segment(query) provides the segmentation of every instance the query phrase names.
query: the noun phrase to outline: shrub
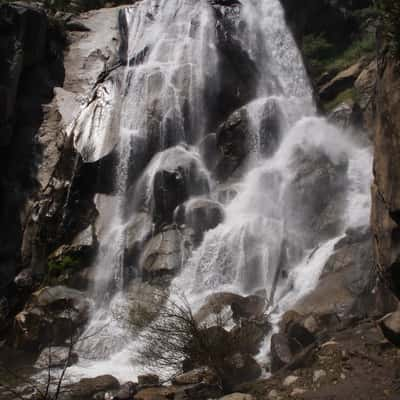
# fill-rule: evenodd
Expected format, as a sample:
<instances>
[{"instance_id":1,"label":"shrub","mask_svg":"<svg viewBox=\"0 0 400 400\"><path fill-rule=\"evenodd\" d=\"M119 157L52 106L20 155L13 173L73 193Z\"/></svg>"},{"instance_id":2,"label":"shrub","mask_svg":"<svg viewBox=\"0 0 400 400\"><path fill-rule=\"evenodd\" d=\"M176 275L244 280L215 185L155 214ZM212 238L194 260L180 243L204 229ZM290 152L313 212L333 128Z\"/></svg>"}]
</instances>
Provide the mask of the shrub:
<instances>
[{"instance_id":1,"label":"shrub","mask_svg":"<svg viewBox=\"0 0 400 400\"><path fill-rule=\"evenodd\" d=\"M65 272L66 270L71 269L76 269L79 265L80 264L79 259L70 255L66 255L61 258L53 259L52 259L48 261L48 273L51 275L59 275Z\"/></svg>"}]
</instances>

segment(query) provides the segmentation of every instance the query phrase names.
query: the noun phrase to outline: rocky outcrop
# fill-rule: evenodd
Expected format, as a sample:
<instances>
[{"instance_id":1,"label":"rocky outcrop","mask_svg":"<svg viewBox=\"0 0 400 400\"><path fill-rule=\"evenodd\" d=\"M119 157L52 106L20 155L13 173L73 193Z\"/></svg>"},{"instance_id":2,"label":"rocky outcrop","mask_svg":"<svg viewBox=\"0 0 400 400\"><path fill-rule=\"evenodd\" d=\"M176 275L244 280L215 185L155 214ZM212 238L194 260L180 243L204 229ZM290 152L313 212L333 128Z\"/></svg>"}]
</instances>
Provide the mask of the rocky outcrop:
<instances>
[{"instance_id":1,"label":"rocky outcrop","mask_svg":"<svg viewBox=\"0 0 400 400\"><path fill-rule=\"evenodd\" d=\"M0 90L0 128L1 132L0 145L0 183L1 203L0 220L2 228L0 240L2 244L0 252L0 292L5 292L19 267L21 241L28 196L37 189L38 183L35 177L44 169L51 170L57 157L50 154L57 154L56 148L63 143L63 138L54 131L50 136L38 135L39 128L43 119L47 119L48 124L55 128L56 115L51 114L47 106L53 95L54 86L61 83L64 77L62 61L63 36L56 24L51 24L44 11L36 7L23 4L5 4L0 5L0 51L1 67ZM46 166L42 168L37 166L44 157ZM51 140L47 151L43 145L47 140Z\"/></svg>"},{"instance_id":2,"label":"rocky outcrop","mask_svg":"<svg viewBox=\"0 0 400 400\"><path fill-rule=\"evenodd\" d=\"M398 61L394 60L389 54L382 52L378 61L378 78L376 94L376 122L374 138L374 181L372 187L372 214L371 221L374 238L375 265L379 274L392 289L396 295L400 298L400 256L399 252L400 236L400 151L399 143L400 121L400 78Z\"/></svg>"},{"instance_id":3,"label":"rocky outcrop","mask_svg":"<svg viewBox=\"0 0 400 400\"><path fill-rule=\"evenodd\" d=\"M51 345L62 345L73 338L77 334L79 329L86 323L88 318L89 304L88 300L83 293L76 290L61 286L46 287L32 294L32 299L25 307L15 318L15 345L19 348L30 350L35 350L41 347Z\"/></svg>"}]
</instances>

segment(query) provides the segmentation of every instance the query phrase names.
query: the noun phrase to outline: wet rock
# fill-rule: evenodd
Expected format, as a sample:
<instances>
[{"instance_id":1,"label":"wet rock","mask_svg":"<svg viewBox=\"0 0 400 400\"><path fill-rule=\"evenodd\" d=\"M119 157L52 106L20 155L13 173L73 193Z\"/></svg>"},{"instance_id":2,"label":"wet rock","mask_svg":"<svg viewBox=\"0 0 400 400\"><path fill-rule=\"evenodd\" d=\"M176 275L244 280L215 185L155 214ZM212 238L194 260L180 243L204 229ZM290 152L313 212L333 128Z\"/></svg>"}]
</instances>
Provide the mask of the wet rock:
<instances>
[{"instance_id":1,"label":"wet rock","mask_svg":"<svg viewBox=\"0 0 400 400\"><path fill-rule=\"evenodd\" d=\"M32 294L32 299L26 306L15 318L15 343L18 348L33 349L40 345L46 346L51 343L55 345L61 345L67 340L71 339L88 320L89 301L82 292L62 286L56 286L54 287L46 287Z\"/></svg>"},{"instance_id":2,"label":"wet rock","mask_svg":"<svg viewBox=\"0 0 400 400\"><path fill-rule=\"evenodd\" d=\"M69 347L64 347L56 346L54 347L49 347L42 350L38 358L35 363L35 368L45 369L48 368L63 368L65 365L70 366L78 362L78 355L75 351L70 351Z\"/></svg>"},{"instance_id":3,"label":"wet rock","mask_svg":"<svg viewBox=\"0 0 400 400\"><path fill-rule=\"evenodd\" d=\"M328 321L327 316L332 316L334 320L345 317L350 315L362 317L371 311L371 288L375 279L373 271L373 265L374 265L371 242L371 235L369 231L363 228L353 230L349 230L344 238L337 243L334 248L334 252L328 260L323 270L318 286L295 305L294 310L303 315L307 316L311 314L318 319L323 316L325 323Z\"/></svg>"},{"instance_id":4,"label":"wet rock","mask_svg":"<svg viewBox=\"0 0 400 400\"><path fill-rule=\"evenodd\" d=\"M245 23L241 17L242 7L240 1L226 2L214 1L212 5L215 11L217 22L216 26L217 40L217 45L220 57L220 69L225 72L221 75L220 90L216 98L210 100L215 102L215 119L218 120L218 117L229 115L232 111L249 102L255 92L258 81L258 69L250 55L247 48L242 44L241 37Z\"/></svg>"},{"instance_id":5,"label":"wet rock","mask_svg":"<svg viewBox=\"0 0 400 400\"><path fill-rule=\"evenodd\" d=\"M185 239L181 231L174 229L170 229L161 232L155 236L145 245L140 261L143 276L145 280L150 280L157 277L174 274L180 269L184 259L185 259Z\"/></svg>"},{"instance_id":6,"label":"wet rock","mask_svg":"<svg viewBox=\"0 0 400 400\"><path fill-rule=\"evenodd\" d=\"M117 379L110 375L104 375L94 378L85 378L76 383L64 386L62 395L60 396L62 400L92 400L92 397L97 393L102 392L106 392L110 390L115 390L119 389L120 385Z\"/></svg>"},{"instance_id":7,"label":"wet rock","mask_svg":"<svg viewBox=\"0 0 400 400\"><path fill-rule=\"evenodd\" d=\"M293 356L288 338L282 334L274 334L271 338L271 371L275 372L289 364L293 361Z\"/></svg>"},{"instance_id":8,"label":"wet rock","mask_svg":"<svg viewBox=\"0 0 400 400\"><path fill-rule=\"evenodd\" d=\"M262 317L265 310L266 303L264 297L256 295L252 295L245 297L233 293L225 292L220 293L216 293L208 296L205 300L204 304L195 315L196 320L203 322L208 318L222 313L225 308L231 309L233 319L237 322L241 319L259 319Z\"/></svg>"},{"instance_id":9,"label":"wet rock","mask_svg":"<svg viewBox=\"0 0 400 400\"><path fill-rule=\"evenodd\" d=\"M237 347L241 351L249 354L254 355L258 354L261 345L264 339L269 332L271 328L271 326L267 319L261 319L259 320L243 321L238 325L233 328L230 332L233 340Z\"/></svg>"},{"instance_id":10,"label":"wet rock","mask_svg":"<svg viewBox=\"0 0 400 400\"><path fill-rule=\"evenodd\" d=\"M158 375L152 374L148 374L144 375L139 375L138 378L138 382L139 386L144 387L160 386L160 380Z\"/></svg>"},{"instance_id":11,"label":"wet rock","mask_svg":"<svg viewBox=\"0 0 400 400\"><path fill-rule=\"evenodd\" d=\"M153 201L152 208L153 218L157 225L171 223L173 219L173 214L176 207L185 202L191 196L195 196L207 194L209 190L208 178L207 173L201 162L200 157L189 148L182 146L178 146L169 149L159 154L153 161L153 163L160 162L152 182Z\"/></svg>"},{"instance_id":12,"label":"wet rock","mask_svg":"<svg viewBox=\"0 0 400 400\"><path fill-rule=\"evenodd\" d=\"M256 319L260 318L264 314L266 307L266 298L262 296L256 295L252 295L240 298L240 302L238 298L232 302L231 307L233 315L234 320L247 319Z\"/></svg>"},{"instance_id":13,"label":"wet rock","mask_svg":"<svg viewBox=\"0 0 400 400\"><path fill-rule=\"evenodd\" d=\"M208 170L213 171L215 168L218 161L220 157L220 153L218 151L217 144L216 133L211 133L207 135L199 142L198 147L201 155Z\"/></svg>"},{"instance_id":14,"label":"wet rock","mask_svg":"<svg viewBox=\"0 0 400 400\"><path fill-rule=\"evenodd\" d=\"M153 223L151 215L144 212L140 212L135 214L128 223L126 229L126 245L124 261L125 263L125 267L133 272L139 268L138 261L139 257L144 244L150 237L152 233L153 227Z\"/></svg>"},{"instance_id":15,"label":"wet rock","mask_svg":"<svg viewBox=\"0 0 400 400\"><path fill-rule=\"evenodd\" d=\"M345 204L345 197L347 180L346 176L348 165L345 156L333 163L329 157L316 147L313 152L299 148L294 152L290 167L294 171L294 175L284 194L285 213L286 218L296 231L302 232L303 248L312 248L320 243L323 238L331 238L338 234L343 222L338 218ZM302 203L301 213L298 205Z\"/></svg>"},{"instance_id":16,"label":"wet rock","mask_svg":"<svg viewBox=\"0 0 400 400\"><path fill-rule=\"evenodd\" d=\"M188 385L197 384L202 382L212 384L217 382L217 378L216 374L207 367L202 367L204 368L199 368L176 376L172 379L172 383L176 385Z\"/></svg>"},{"instance_id":17,"label":"wet rock","mask_svg":"<svg viewBox=\"0 0 400 400\"><path fill-rule=\"evenodd\" d=\"M179 225L184 224L191 228L194 233L194 243L198 245L201 241L205 232L214 228L224 221L225 212L220 203L211 200L199 198L201 199L196 199L190 200L178 208L175 212L175 222L179 224Z\"/></svg>"},{"instance_id":18,"label":"wet rock","mask_svg":"<svg viewBox=\"0 0 400 400\"><path fill-rule=\"evenodd\" d=\"M128 299L129 311L129 319L133 329L142 329L154 319L157 317L160 309L164 303L168 298L168 290L163 287L148 283L149 282L143 282L140 278L131 282L126 289L126 294Z\"/></svg>"}]
</instances>

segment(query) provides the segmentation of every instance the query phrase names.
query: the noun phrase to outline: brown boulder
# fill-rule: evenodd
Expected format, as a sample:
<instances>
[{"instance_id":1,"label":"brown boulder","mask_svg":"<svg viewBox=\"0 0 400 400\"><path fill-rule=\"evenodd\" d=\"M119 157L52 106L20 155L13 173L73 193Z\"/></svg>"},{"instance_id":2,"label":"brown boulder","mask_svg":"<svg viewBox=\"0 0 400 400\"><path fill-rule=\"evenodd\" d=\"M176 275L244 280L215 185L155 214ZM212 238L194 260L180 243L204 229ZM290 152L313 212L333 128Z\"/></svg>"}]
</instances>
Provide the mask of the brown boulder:
<instances>
[{"instance_id":1,"label":"brown boulder","mask_svg":"<svg viewBox=\"0 0 400 400\"><path fill-rule=\"evenodd\" d=\"M363 66L361 62L359 62L344 70L339 73L327 83L323 85L319 91L319 95L322 101L329 101L334 99L338 94L347 89L352 87L354 83L360 74Z\"/></svg>"}]
</instances>

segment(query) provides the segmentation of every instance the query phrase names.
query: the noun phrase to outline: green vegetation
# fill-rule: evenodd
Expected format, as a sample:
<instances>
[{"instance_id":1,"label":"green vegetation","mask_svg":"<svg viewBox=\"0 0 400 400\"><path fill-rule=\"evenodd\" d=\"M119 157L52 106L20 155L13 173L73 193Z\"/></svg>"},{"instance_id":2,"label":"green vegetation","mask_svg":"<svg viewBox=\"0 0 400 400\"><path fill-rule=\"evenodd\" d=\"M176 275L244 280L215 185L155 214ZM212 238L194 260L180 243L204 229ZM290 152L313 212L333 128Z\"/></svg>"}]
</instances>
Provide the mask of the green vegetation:
<instances>
[{"instance_id":1,"label":"green vegetation","mask_svg":"<svg viewBox=\"0 0 400 400\"><path fill-rule=\"evenodd\" d=\"M393 52L396 56L400 56L400 0L379 0L378 4L381 15L383 26L384 33L390 44Z\"/></svg>"},{"instance_id":2,"label":"green vegetation","mask_svg":"<svg viewBox=\"0 0 400 400\"><path fill-rule=\"evenodd\" d=\"M356 62L362 57L373 57L375 50L375 35L372 33L366 33L358 39L353 41L346 47L342 49L338 49L334 44L328 42L322 35L316 36L312 34L305 36L303 44L303 53L309 66L311 74L316 77L320 75L323 72L337 72L350 66Z\"/></svg>"},{"instance_id":3,"label":"green vegetation","mask_svg":"<svg viewBox=\"0 0 400 400\"><path fill-rule=\"evenodd\" d=\"M49 275L53 276L57 276L62 274L63 273L67 270L71 269L75 269L79 267L80 263L79 258L71 255L66 255L64 256L56 259L52 259L48 261L48 271Z\"/></svg>"},{"instance_id":4,"label":"green vegetation","mask_svg":"<svg viewBox=\"0 0 400 400\"><path fill-rule=\"evenodd\" d=\"M380 12L376 6L372 6L356 10L351 13L351 19L354 26L352 32L346 39L335 40L331 31L325 30L310 33L303 38L303 53L312 77L317 79L323 72L336 73L350 66L355 63L362 57L371 58L375 55L376 47L376 39L374 29L377 23Z\"/></svg>"}]
</instances>

